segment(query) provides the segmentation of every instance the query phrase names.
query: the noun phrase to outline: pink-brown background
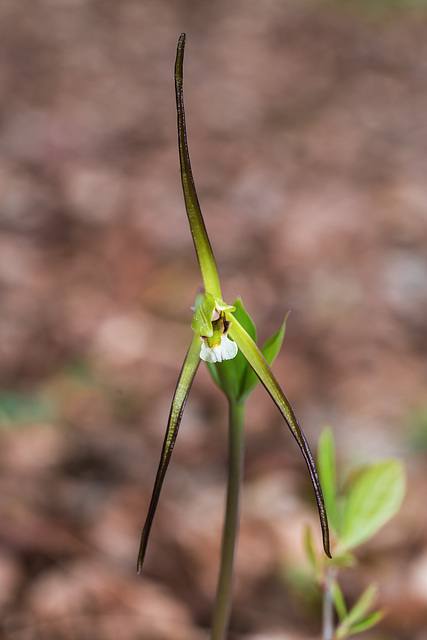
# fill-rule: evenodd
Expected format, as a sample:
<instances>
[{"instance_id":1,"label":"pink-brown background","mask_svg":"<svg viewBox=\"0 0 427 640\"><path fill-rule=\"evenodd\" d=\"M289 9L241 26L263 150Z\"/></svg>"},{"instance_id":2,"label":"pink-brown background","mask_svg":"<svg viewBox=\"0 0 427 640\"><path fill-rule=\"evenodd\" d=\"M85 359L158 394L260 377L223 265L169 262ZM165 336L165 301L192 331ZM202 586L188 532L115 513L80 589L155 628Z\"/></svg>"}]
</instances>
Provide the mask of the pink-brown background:
<instances>
[{"instance_id":1,"label":"pink-brown background","mask_svg":"<svg viewBox=\"0 0 427 640\"><path fill-rule=\"evenodd\" d=\"M152 532L143 577L135 576L136 555L177 375L191 336L191 307L200 278L185 214L178 170L173 71L177 36L186 30L185 92L190 150L198 192L228 302L240 295L257 324L261 343L278 328L286 311L291 308L283 351L273 367L299 417L313 450L323 425L333 425L341 466L394 455L406 462L408 493L400 515L360 551L360 567L341 577L349 603L373 580L388 614L381 626L365 635L372 640L427 640L426 452L427 442L427 37L427 10L424 2L321 2L293 0L23 0L0 0L0 637L9 640L201 640L207 637L217 574L227 456L226 403L201 367L189 401ZM252 640L307 640L319 637L320 605L297 587L305 566L300 533L307 522L318 532L314 502L304 464L293 440L265 392L257 388L248 404L246 469L235 595L230 638Z\"/></svg>"}]
</instances>

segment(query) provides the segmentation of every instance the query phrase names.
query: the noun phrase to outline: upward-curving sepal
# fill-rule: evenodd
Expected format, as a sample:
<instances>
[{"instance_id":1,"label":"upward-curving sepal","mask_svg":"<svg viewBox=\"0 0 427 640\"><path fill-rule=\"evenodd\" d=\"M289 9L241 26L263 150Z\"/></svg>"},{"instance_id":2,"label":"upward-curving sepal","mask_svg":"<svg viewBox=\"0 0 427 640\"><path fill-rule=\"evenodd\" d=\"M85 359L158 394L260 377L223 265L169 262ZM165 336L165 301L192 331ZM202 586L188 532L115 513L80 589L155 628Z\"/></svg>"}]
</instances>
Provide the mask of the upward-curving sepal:
<instances>
[{"instance_id":1,"label":"upward-curving sepal","mask_svg":"<svg viewBox=\"0 0 427 640\"><path fill-rule=\"evenodd\" d=\"M153 520L157 506L162 486L176 440L184 409L194 377L200 362L200 340L199 336L195 335L186 356L178 381L172 403L166 432L157 473L151 499L147 517L142 532L137 565L137 573L141 572L149 536Z\"/></svg>"},{"instance_id":2,"label":"upward-curving sepal","mask_svg":"<svg viewBox=\"0 0 427 640\"><path fill-rule=\"evenodd\" d=\"M216 264L202 215L193 178L188 149L183 94L183 63L185 43L185 33L179 37L175 67L175 81L178 129L179 152L182 184L186 209L192 235L201 271L205 289L216 297L221 299L221 291Z\"/></svg>"}]
</instances>

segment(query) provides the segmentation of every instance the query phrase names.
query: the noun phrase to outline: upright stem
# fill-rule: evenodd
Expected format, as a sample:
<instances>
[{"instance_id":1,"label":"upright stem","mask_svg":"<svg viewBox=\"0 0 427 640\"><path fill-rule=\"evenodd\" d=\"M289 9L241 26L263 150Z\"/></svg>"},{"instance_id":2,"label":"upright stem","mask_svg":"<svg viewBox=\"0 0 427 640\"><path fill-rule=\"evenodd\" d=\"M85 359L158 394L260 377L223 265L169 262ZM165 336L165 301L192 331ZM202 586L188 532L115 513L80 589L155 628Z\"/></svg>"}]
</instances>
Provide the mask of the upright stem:
<instances>
[{"instance_id":1,"label":"upright stem","mask_svg":"<svg viewBox=\"0 0 427 640\"><path fill-rule=\"evenodd\" d=\"M330 567L326 567L325 576L323 587L323 604L322 627L322 640L333 640L334 634L334 609L332 593L332 587L335 577L335 570Z\"/></svg>"},{"instance_id":2,"label":"upright stem","mask_svg":"<svg viewBox=\"0 0 427 640\"><path fill-rule=\"evenodd\" d=\"M229 454L227 500L222 542L221 563L212 627L211 640L226 640L231 607L235 552L239 526L240 498L242 478L244 447L244 403L229 400Z\"/></svg>"}]
</instances>

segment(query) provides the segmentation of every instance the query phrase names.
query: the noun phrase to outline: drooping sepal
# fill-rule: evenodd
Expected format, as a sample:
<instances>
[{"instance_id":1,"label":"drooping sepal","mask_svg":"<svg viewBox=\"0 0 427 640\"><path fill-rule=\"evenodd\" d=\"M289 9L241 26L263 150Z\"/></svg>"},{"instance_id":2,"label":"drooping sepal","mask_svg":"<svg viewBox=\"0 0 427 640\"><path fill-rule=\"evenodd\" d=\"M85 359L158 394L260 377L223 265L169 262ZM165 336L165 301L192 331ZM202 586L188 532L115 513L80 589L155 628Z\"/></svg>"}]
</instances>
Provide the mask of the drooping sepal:
<instances>
[{"instance_id":1,"label":"drooping sepal","mask_svg":"<svg viewBox=\"0 0 427 640\"><path fill-rule=\"evenodd\" d=\"M285 315L283 322L279 330L270 338L267 341L261 348L261 353L270 367L275 360L282 346L286 328L286 322L290 312L288 311ZM253 390L257 385L259 381L258 376L246 360L246 366L247 364L245 375L241 385L241 393L242 397L248 397Z\"/></svg>"},{"instance_id":2,"label":"drooping sepal","mask_svg":"<svg viewBox=\"0 0 427 640\"><path fill-rule=\"evenodd\" d=\"M300 426L290 403L273 374L266 360L250 336L236 319L230 328L230 336L234 339L243 355L255 372L275 403L286 422L298 444L302 453L309 471L316 498L322 531L323 545L326 556L331 557L330 551L329 530L325 506L321 487L315 463L305 436Z\"/></svg>"},{"instance_id":3,"label":"drooping sepal","mask_svg":"<svg viewBox=\"0 0 427 640\"><path fill-rule=\"evenodd\" d=\"M159 464L148 512L142 532L137 565L137 573L141 572L149 536L163 483L177 436L183 413L193 380L200 362L199 352L200 350L200 341L199 336L195 335L186 356L178 381L173 399Z\"/></svg>"}]
</instances>

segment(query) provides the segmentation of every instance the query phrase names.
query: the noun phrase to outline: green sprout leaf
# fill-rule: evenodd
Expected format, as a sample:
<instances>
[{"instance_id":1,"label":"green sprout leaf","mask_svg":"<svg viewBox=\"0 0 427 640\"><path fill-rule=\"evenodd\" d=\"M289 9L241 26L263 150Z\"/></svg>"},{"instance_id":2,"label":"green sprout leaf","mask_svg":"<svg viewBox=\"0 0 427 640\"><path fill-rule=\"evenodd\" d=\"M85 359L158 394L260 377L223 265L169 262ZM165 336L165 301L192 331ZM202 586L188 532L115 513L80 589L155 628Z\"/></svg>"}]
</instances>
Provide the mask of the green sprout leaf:
<instances>
[{"instance_id":1,"label":"green sprout leaf","mask_svg":"<svg viewBox=\"0 0 427 640\"><path fill-rule=\"evenodd\" d=\"M317 558L315 550L312 531L309 526L305 526L303 536L304 548L312 569L317 574L318 564Z\"/></svg>"},{"instance_id":2,"label":"green sprout leaf","mask_svg":"<svg viewBox=\"0 0 427 640\"><path fill-rule=\"evenodd\" d=\"M341 523L339 533L339 548L344 549L352 549L369 539L396 514L402 503L405 491L405 477L403 464L394 458L373 464L364 468L353 478L344 501Z\"/></svg>"},{"instance_id":3,"label":"green sprout leaf","mask_svg":"<svg viewBox=\"0 0 427 640\"><path fill-rule=\"evenodd\" d=\"M189 349L182 368L172 402L168 423L150 504L147 517L142 532L137 565L137 572L141 572L149 536L152 524L166 472L169 464L181 421L184 409L190 390L192 383L200 362L200 340L199 336L195 335Z\"/></svg>"},{"instance_id":4,"label":"green sprout leaf","mask_svg":"<svg viewBox=\"0 0 427 640\"><path fill-rule=\"evenodd\" d=\"M362 620L352 625L349 630L349 634L354 634L362 632L367 630L371 628L380 622L384 618L385 612L381 610L379 610L367 616Z\"/></svg>"},{"instance_id":5,"label":"green sprout leaf","mask_svg":"<svg viewBox=\"0 0 427 640\"><path fill-rule=\"evenodd\" d=\"M337 508L337 486L336 475L335 446L333 432L331 428L324 428L319 439L317 459L320 483L321 484L329 521L334 530L337 531L339 526Z\"/></svg>"},{"instance_id":6,"label":"green sprout leaf","mask_svg":"<svg viewBox=\"0 0 427 640\"><path fill-rule=\"evenodd\" d=\"M377 598L378 589L376 585L370 584L365 590L348 613L342 620L336 631L336 637L340 639L352 634L362 631L375 625L383 616L383 611L378 611L368 615L368 611L374 604Z\"/></svg>"},{"instance_id":7,"label":"green sprout leaf","mask_svg":"<svg viewBox=\"0 0 427 640\"><path fill-rule=\"evenodd\" d=\"M339 585L337 581L334 579L331 589L333 601L340 621L343 621L347 616L347 610L343 594Z\"/></svg>"}]
</instances>

